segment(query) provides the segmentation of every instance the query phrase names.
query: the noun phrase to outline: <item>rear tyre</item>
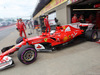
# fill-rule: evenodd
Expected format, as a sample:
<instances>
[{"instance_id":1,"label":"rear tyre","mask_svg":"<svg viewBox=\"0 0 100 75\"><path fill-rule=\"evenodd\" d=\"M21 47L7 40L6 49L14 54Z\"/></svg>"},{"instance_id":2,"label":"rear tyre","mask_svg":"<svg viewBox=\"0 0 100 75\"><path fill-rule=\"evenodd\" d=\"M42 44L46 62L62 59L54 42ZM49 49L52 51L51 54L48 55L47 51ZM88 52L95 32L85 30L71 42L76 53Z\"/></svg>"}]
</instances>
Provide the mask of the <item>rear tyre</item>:
<instances>
[{"instance_id":1,"label":"rear tyre","mask_svg":"<svg viewBox=\"0 0 100 75\"><path fill-rule=\"evenodd\" d=\"M23 46L19 49L18 54L18 59L24 64L30 64L34 62L36 60L37 56L37 51L33 48L35 47L28 45L24 45L26 46Z\"/></svg>"},{"instance_id":2,"label":"rear tyre","mask_svg":"<svg viewBox=\"0 0 100 75\"><path fill-rule=\"evenodd\" d=\"M85 34L86 39L90 41L96 41L98 37L98 32L95 30L88 30L90 31L86 31Z\"/></svg>"},{"instance_id":3,"label":"rear tyre","mask_svg":"<svg viewBox=\"0 0 100 75\"><path fill-rule=\"evenodd\" d=\"M23 37L19 37L16 41L16 44L18 44L23 41Z\"/></svg>"}]
</instances>

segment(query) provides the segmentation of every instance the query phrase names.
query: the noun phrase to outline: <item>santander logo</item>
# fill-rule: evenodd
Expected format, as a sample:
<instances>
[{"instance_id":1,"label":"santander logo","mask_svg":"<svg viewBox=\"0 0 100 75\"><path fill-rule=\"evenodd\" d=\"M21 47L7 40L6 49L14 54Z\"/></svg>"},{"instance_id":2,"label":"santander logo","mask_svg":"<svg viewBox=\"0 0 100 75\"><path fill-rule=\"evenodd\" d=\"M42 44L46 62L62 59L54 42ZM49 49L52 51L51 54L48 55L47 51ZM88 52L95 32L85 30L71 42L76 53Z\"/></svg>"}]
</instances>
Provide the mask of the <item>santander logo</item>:
<instances>
[{"instance_id":1,"label":"santander logo","mask_svg":"<svg viewBox=\"0 0 100 75\"><path fill-rule=\"evenodd\" d=\"M38 44L37 48L41 48L40 44L39 46Z\"/></svg>"}]
</instances>

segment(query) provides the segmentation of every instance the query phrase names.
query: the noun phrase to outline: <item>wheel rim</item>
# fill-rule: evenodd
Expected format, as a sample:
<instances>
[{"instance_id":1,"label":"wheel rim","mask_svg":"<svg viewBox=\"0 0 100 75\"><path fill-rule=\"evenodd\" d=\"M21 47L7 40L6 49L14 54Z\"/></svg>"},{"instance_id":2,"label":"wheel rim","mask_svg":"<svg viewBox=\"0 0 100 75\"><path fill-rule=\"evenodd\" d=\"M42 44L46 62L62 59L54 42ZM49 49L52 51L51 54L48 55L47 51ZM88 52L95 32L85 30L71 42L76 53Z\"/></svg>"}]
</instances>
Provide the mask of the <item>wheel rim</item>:
<instances>
[{"instance_id":1,"label":"wheel rim","mask_svg":"<svg viewBox=\"0 0 100 75\"><path fill-rule=\"evenodd\" d=\"M93 39L96 39L97 38L97 34L95 32L93 35Z\"/></svg>"},{"instance_id":2,"label":"wheel rim","mask_svg":"<svg viewBox=\"0 0 100 75\"><path fill-rule=\"evenodd\" d=\"M34 51L30 50L29 50L25 52L24 57L23 55L24 60L29 61L33 60L35 55L34 56Z\"/></svg>"}]
</instances>

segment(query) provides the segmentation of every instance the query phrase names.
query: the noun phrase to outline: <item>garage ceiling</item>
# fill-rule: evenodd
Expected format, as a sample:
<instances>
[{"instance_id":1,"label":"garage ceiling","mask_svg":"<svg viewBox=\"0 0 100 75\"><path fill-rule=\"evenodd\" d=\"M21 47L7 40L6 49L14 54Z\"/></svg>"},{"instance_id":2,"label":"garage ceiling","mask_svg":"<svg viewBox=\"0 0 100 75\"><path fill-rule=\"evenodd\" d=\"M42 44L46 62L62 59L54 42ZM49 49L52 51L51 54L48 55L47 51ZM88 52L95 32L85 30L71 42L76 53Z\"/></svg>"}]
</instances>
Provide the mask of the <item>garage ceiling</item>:
<instances>
[{"instance_id":1,"label":"garage ceiling","mask_svg":"<svg viewBox=\"0 0 100 75\"><path fill-rule=\"evenodd\" d=\"M81 5L92 4L100 3L100 0L83 0L85 1L80 3L77 5Z\"/></svg>"},{"instance_id":2,"label":"garage ceiling","mask_svg":"<svg viewBox=\"0 0 100 75\"><path fill-rule=\"evenodd\" d=\"M37 5L37 7L36 7L34 12L32 16L34 17L37 13L43 9L48 3L50 3L51 0L40 0L40 1Z\"/></svg>"}]
</instances>

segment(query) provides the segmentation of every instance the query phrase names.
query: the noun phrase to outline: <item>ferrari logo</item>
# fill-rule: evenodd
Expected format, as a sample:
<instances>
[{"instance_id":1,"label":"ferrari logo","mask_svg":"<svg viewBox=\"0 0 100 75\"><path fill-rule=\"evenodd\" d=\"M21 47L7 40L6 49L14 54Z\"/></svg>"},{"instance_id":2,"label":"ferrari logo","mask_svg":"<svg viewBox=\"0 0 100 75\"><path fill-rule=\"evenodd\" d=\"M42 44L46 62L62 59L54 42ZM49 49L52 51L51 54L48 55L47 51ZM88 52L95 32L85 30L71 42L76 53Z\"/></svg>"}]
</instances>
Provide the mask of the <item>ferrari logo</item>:
<instances>
[{"instance_id":1,"label":"ferrari logo","mask_svg":"<svg viewBox=\"0 0 100 75\"><path fill-rule=\"evenodd\" d=\"M47 38L45 38L44 41L47 42Z\"/></svg>"},{"instance_id":2,"label":"ferrari logo","mask_svg":"<svg viewBox=\"0 0 100 75\"><path fill-rule=\"evenodd\" d=\"M68 37L66 35L63 40L64 42L68 40Z\"/></svg>"}]
</instances>

